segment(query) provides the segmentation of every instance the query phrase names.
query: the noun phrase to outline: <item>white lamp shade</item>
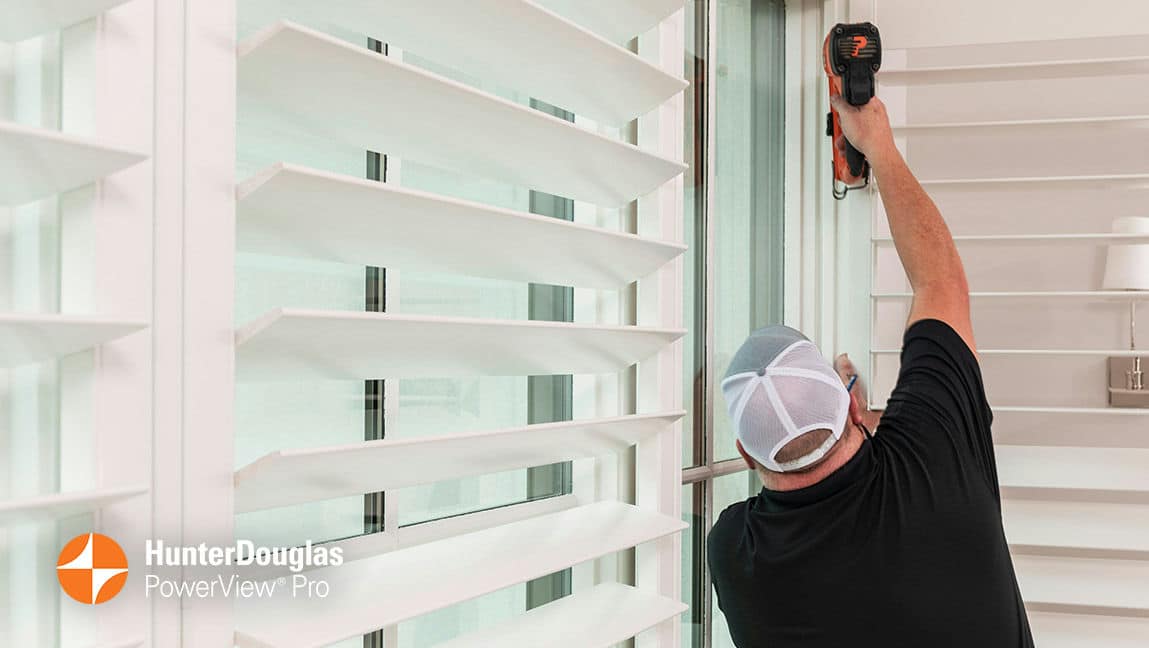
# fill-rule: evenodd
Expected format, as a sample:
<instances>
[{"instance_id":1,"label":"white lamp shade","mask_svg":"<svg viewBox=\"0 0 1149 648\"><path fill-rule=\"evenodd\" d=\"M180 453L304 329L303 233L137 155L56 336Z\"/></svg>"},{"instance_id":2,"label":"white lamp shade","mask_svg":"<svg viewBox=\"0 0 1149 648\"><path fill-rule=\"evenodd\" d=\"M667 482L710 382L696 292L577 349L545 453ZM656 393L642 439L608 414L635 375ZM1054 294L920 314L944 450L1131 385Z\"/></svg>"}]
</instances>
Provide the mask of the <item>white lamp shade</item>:
<instances>
[{"instance_id":1,"label":"white lamp shade","mask_svg":"<svg viewBox=\"0 0 1149 648\"><path fill-rule=\"evenodd\" d=\"M1138 243L1136 244L1111 244L1108 248L1108 253L1103 285L1104 290L1149 290L1149 243ZM1123 234L1142 234L1149 235L1149 217L1127 217L1114 220L1113 232Z\"/></svg>"}]
</instances>

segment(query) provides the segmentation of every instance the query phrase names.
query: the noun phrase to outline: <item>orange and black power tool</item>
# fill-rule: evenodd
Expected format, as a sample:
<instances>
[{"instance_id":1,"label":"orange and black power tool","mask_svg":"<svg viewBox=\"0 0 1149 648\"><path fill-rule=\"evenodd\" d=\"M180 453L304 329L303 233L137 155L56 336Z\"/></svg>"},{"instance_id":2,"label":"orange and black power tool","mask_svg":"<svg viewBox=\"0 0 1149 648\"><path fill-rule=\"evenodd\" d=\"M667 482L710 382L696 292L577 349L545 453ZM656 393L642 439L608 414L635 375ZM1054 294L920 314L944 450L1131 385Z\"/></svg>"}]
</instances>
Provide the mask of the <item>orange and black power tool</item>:
<instances>
[{"instance_id":1,"label":"orange and black power tool","mask_svg":"<svg viewBox=\"0 0 1149 648\"><path fill-rule=\"evenodd\" d=\"M824 43L823 53L824 67L828 77L830 96L842 95L849 104L859 106L866 104L875 95L875 73L880 69L882 52L879 30L873 23L838 23L828 34ZM840 201L851 190L861 188L869 184L870 169L866 158L844 138L837 111L832 109L827 116L827 136L833 137L833 196Z\"/></svg>"}]
</instances>

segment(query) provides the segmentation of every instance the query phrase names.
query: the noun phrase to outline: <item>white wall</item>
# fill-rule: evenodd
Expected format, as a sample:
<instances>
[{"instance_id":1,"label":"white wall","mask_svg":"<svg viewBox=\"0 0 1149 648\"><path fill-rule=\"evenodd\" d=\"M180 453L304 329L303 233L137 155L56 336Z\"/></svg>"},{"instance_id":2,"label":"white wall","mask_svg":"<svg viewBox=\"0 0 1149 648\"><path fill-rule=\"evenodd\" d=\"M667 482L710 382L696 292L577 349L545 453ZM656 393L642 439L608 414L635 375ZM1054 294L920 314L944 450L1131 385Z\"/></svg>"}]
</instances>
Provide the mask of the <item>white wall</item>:
<instances>
[{"instance_id":1,"label":"white wall","mask_svg":"<svg viewBox=\"0 0 1149 648\"><path fill-rule=\"evenodd\" d=\"M1145 567L1149 546L1142 542L1133 521L1149 517L1149 479L1139 479L1123 494L1115 490L1120 470L1149 476L1149 416L1107 410L1106 354L1016 354L1015 350L1120 350L1128 347L1128 307L1125 302L1095 298L973 299L973 320L989 396L996 409L994 432L1005 501L1005 527L1014 544L1015 564L1039 646L1090 646L1101 632L1107 645L1145 645L1149 640L1145 597L1130 596L1119 574ZM898 143L920 180L950 180L1108 176L1149 173L1149 129L1128 124L1073 124L1063 120L1137 116L1149 113L1149 74L1096 66L1088 73L1065 74L1032 67L1003 78L969 76L956 84L927 76L906 86L882 85L878 94L887 102L894 126L967 124L944 131L898 131ZM1149 56L1149 4L1131 1L1100 3L977 0L958 3L879 0L851 3L855 19L876 18L886 44L884 70ZM1149 184L1115 180L1096 184L1069 180L1038 185L1021 183L959 187L926 185L956 236L1107 234L1115 217L1148 214ZM1056 291L1100 291L1107 243L1079 239L958 242L973 292ZM908 301L873 300L872 349L893 351L873 354L875 388L881 402L894 384ZM900 293L910 290L889 237L884 212L874 195L873 282L850 292ZM1117 505L1122 514L1103 524L1092 517ZM1051 124L969 125L1051 119ZM1037 509L1053 511L1049 519L1034 517ZM1069 532L1075 528L1090 528L1085 537ZM1035 500L1041 506L1017 506L1015 502Z\"/></svg>"},{"instance_id":2,"label":"white wall","mask_svg":"<svg viewBox=\"0 0 1149 648\"><path fill-rule=\"evenodd\" d=\"M1034 41L1101 36L1115 36L1144 33L1145 26L1149 21L1149 4L1135 0L1104 2L1085 2L1038 0L973 0L962 2L945 2L926 0L875 0L876 14L886 46L892 48L910 48L1026 41Z\"/></svg>"}]
</instances>

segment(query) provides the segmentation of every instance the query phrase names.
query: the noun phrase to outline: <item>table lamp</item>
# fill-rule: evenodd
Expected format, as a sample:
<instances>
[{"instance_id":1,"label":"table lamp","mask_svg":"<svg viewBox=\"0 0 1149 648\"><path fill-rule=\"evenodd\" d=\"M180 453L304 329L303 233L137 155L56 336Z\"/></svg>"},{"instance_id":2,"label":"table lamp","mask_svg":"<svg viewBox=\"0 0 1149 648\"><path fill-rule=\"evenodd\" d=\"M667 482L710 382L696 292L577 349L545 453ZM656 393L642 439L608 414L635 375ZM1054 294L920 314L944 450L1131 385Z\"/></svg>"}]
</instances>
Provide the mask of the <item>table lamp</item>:
<instances>
[{"instance_id":1,"label":"table lamp","mask_svg":"<svg viewBox=\"0 0 1149 648\"><path fill-rule=\"evenodd\" d=\"M1136 351L1136 310L1138 300L1149 300L1149 217L1127 217L1114 220L1113 232L1117 234L1142 235L1146 237L1144 241L1124 243L1117 240L1109 245L1103 285L1104 290L1130 291L1130 351ZM1142 366L1143 358L1135 354L1130 358L1110 358L1110 404L1117 406L1149 407L1149 391Z\"/></svg>"}]
</instances>

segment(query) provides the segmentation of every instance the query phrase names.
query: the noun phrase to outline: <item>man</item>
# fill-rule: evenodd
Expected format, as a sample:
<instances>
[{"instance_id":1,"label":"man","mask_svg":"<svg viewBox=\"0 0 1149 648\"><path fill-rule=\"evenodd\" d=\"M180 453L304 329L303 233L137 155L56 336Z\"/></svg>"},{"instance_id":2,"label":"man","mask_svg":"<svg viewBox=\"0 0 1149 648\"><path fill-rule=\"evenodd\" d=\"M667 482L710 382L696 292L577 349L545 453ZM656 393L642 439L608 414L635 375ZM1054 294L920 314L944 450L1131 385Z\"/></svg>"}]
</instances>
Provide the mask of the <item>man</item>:
<instances>
[{"instance_id":1,"label":"man","mask_svg":"<svg viewBox=\"0 0 1149 648\"><path fill-rule=\"evenodd\" d=\"M1001 523L1000 496L990 431L992 415L984 392L970 320L967 282L957 250L942 217L895 148L884 105L878 98L859 108L833 98L847 139L868 157L877 180L895 245L914 292L898 380L873 437L858 403L819 351L796 330L772 326L752 334L735 356L722 386L743 458L765 485L757 496L724 510L710 534L708 556L719 604L738 648L960 647L964 648L1031 647L1033 643ZM852 369L843 356L842 370Z\"/></svg>"}]
</instances>

